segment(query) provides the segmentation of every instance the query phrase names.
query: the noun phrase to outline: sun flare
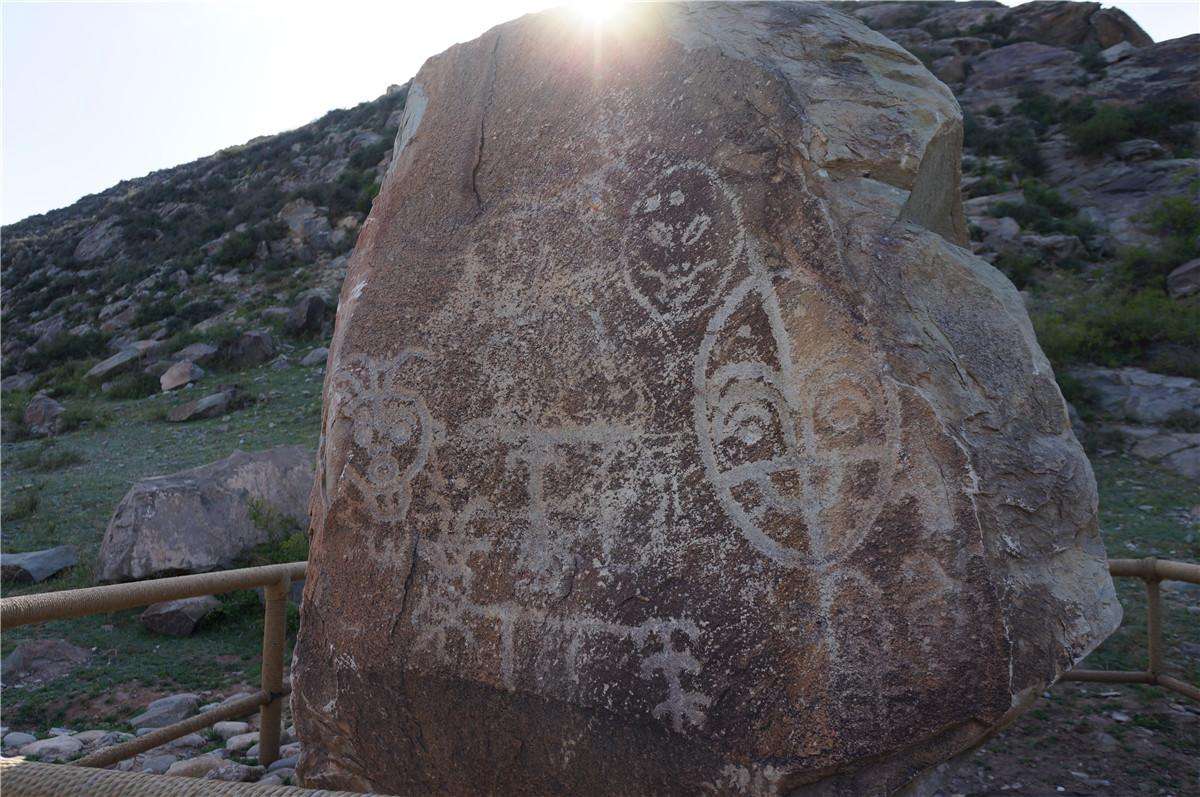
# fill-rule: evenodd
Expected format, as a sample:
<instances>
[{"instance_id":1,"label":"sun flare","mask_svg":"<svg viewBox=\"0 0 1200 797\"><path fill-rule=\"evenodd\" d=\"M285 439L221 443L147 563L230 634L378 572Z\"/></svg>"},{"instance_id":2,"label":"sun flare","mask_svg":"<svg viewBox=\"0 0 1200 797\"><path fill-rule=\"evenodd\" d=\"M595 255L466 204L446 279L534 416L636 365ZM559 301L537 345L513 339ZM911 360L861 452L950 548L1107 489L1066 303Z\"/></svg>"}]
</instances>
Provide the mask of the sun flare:
<instances>
[{"instance_id":1,"label":"sun flare","mask_svg":"<svg viewBox=\"0 0 1200 797\"><path fill-rule=\"evenodd\" d=\"M598 25L609 22L619 14L626 3L621 0L576 0L570 4L574 11L583 19L593 24Z\"/></svg>"}]
</instances>

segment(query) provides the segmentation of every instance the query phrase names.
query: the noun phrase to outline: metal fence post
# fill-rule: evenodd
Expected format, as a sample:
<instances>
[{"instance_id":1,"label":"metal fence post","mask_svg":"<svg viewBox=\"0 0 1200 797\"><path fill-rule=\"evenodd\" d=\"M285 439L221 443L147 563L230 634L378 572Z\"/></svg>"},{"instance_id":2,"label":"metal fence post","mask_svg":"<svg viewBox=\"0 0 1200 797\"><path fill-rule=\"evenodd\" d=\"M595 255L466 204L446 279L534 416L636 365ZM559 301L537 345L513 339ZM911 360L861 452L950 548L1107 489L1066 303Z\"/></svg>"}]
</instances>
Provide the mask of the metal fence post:
<instances>
[{"instance_id":1,"label":"metal fence post","mask_svg":"<svg viewBox=\"0 0 1200 797\"><path fill-rule=\"evenodd\" d=\"M272 696L272 700L260 709L259 763L266 767L279 759L283 686L282 680L286 630L286 609L291 579L285 575L280 581L264 586L265 600L262 663L262 690Z\"/></svg>"}]
</instances>

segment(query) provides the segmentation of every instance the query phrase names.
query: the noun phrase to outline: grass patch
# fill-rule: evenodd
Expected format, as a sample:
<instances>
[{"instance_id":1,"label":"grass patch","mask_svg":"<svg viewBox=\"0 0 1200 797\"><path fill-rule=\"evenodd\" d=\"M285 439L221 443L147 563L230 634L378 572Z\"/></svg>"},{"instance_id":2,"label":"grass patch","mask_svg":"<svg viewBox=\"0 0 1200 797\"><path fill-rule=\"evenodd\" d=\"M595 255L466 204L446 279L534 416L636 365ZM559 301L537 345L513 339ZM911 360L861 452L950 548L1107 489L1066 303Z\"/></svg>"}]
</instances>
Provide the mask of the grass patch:
<instances>
[{"instance_id":1,"label":"grass patch","mask_svg":"<svg viewBox=\"0 0 1200 797\"><path fill-rule=\"evenodd\" d=\"M1079 215L1076 207L1056 191L1035 180L1024 180L1022 184L1023 202L1000 202L993 204L988 213L994 217L1011 217L1024 229L1030 229L1041 234L1059 234L1074 235L1087 245L1097 232L1096 225Z\"/></svg>"},{"instance_id":2,"label":"grass patch","mask_svg":"<svg viewBox=\"0 0 1200 797\"><path fill-rule=\"evenodd\" d=\"M23 452L17 459L17 465L23 469L37 472L46 473L55 471L80 464L86 461L79 452L58 445L52 441L45 441L36 448Z\"/></svg>"},{"instance_id":3,"label":"grass patch","mask_svg":"<svg viewBox=\"0 0 1200 797\"><path fill-rule=\"evenodd\" d=\"M142 371L136 371L116 377L110 384L109 390L105 394L108 399L113 400L139 399L154 395L160 392L161 388L159 377L147 374Z\"/></svg>"}]
</instances>

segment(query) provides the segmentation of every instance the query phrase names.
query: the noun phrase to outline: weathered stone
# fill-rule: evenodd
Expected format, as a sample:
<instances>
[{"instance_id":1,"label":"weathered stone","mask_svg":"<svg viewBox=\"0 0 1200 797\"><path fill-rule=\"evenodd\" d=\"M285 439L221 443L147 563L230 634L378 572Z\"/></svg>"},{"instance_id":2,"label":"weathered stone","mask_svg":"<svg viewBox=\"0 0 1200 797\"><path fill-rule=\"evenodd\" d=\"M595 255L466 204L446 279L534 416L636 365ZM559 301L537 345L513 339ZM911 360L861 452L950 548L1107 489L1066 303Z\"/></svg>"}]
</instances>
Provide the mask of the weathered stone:
<instances>
[{"instance_id":1,"label":"weathered stone","mask_svg":"<svg viewBox=\"0 0 1200 797\"><path fill-rule=\"evenodd\" d=\"M22 642L2 661L2 680L6 686L47 682L63 676L86 664L90 658L90 652L60 639L39 639Z\"/></svg>"},{"instance_id":2,"label":"weathered stone","mask_svg":"<svg viewBox=\"0 0 1200 797\"><path fill-rule=\"evenodd\" d=\"M37 436L47 436L54 435L60 432L62 427L62 416L66 408L59 402L45 394L38 394L27 404L23 413L23 421L30 434Z\"/></svg>"},{"instance_id":3,"label":"weathered stone","mask_svg":"<svg viewBox=\"0 0 1200 797\"><path fill-rule=\"evenodd\" d=\"M225 748L231 752L238 753L246 751L259 741L259 733L256 731L239 734L231 737L226 740Z\"/></svg>"},{"instance_id":4,"label":"weathered stone","mask_svg":"<svg viewBox=\"0 0 1200 797\"><path fill-rule=\"evenodd\" d=\"M1136 457L1155 464L1189 479L1200 481L1200 433L1188 433L1152 426L1140 426L1125 424L1103 425L1099 432L1107 442L1117 442L1121 448Z\"/></svg>"},{"instance_id":5,"label":"weathered stone","mask_svg":"<svg viewBox=\"0 0 1200 797\"><path fill-rule=\"evenodd\" d=\"M203 776L205 779L232 782L255 782L266 772L262 766L252 766L230 761L210 770Z\"/></svg>"},{"instance_id":6,"label":"weathered stone","mask_svg":"<svg viewBox=\"0 0 1200 797\"><path fill-rule=\"evenodd\" d=\"M1021 249L1026 252L1036 254L1044 261L1051 263L1066 263L1087 255L1083 242L1076 236L1063 234L1050 234L1046 235L1030 234L1025 234L1020 236Z\"/></svg>"},{"instance_id":7,"label":"weathered stone","mask_svg":"<svg viewBox=\"0 0 1200 797\"><path fill-rule=\"evenodd\" d=\"M206 343L199 342L188 345L176 352L174 356L182 360L189 360L200 365L204 365L212 360L218 351L217 347Z\"/></svg>"},{"instance_id":8,"label":"weathered stone","mask_svg":"<svg viewBox=\"0 0 1200 797\"><path fill-rule=\"evenodd\" d=\"M1135 162L1159 158L1168 156L1167 150L1159 143L1150 139L1135 139L1118 143L1115 148L1115 155L1123 161Z\"/></svg>"},{"instance_id":9,"label":"weathered stone","mask_svg":"<svg viewBox=\"0 0 1200 797\"><path fill-rule=\"evenodd\" d=\"M1079 380L1091 394L1099 409L1116 419L1133 421L1142 424L1160 424L1172 421L1200 422L1200 380L1157 374L1136 368L1111 369L1099 368L1077 368L1070 371L1071 376Z\"/></svg>"},{"instance_id":10,"label":"weathered stone","mask_svg":"<svg viewBox=\"0 0 1200 797\"><path fill-rule=\"evenodd\" d=\"M41 582L78 563L77 552L73 546L64 545L53 548L21 553L0 553L0 577L4 582L21 583L36 583Z\"/></svg>"},{"instance_id":11,"label":"weathered stone","mask_svg":"<svg viewBox=\"0 0 1200 797\"><path fill-rule=\"evenodd\" d=\"M18 748L36 741L36 736L28 733L14 731L8 733L3 736L2 744L4 748Z\"/></svg>"},{"instance_id":12,"label":"weathered stone","mask_svg":"<svg viewBox=\"0 0 1200 797\"><path fill-rule=\"evenodd\" d=\"M913 57L856 22L814 4L637 4L621 28L600 36L565 11L526 16L429 60L413 82L389 172L349 264L331 347L319 476L312 490L312 547L293 682L293 712L304 748L297 774L309 786L400 793L890 793L1010 720L1118 625L1120 616L1097 529L1095 483L1017 292L999 272L969 253L959 197L960 113L950 93Z\"/></svg>"},{"instance_id":13,"label":"weathered stone","mask_svg":"<svg viewBox=\"0 0 1200 797\"><path fill-rule=\"evenodd\" d=\"M142 761L141 771L153 774L165 774L178 761L177 756L170 754L159 754L148 757Z\"/></svg>"},{"instance_id":14,"label":"weathered stone","mask_svg":"<svg viewBox=\"0 0 1200 797\"><path fill-rule=\"evenodd\" d=\"M212 596L198 596L153 604L143 611L139 619L143 626L155 633L180 637L190 636L202 620L221 605L219 600Z\"/></svg>"},{"instance_id":15,"label":"weathered stone","mask_svg":"<svg viewBox=\"0 0 1200 797\"><path fill-rule=\"evenodd\" d=\"M215 734L223 740L227 740L233 737L250 732L251 728L249 723L237 721L225 721L214 724L212 729Z\"/></svg>"},{"instance_id":16,"label":"weathered stone","mask_svg":"<svg viewBox=\"0 0 1200 797\"><path fill-rule=\"evenodd\" d=\"M1169 295L1173 298L1180 298L1200 292L1200 258L1185 263L1170 272L1166 281Z\"/></svg>"},{"instance_id":17,"label":"weathered stone","mask_svg":"<svg viewBox=\"0 0 1200 797\"><path fill-rule=\"evenodd\" d=\"M158 728L181 721L195 713L201 700L196 694L185 693L163 697L151 702L144 712L130 719L130 725L138 730Z\"/></svg>"},{"instance_id":18,"label":"weathered stone","mask_svg":"<svg viewBox=\"0 0 1200 797\"><path fill-rule=\"evenodd\" d=\"M237 452L215 463L169 475L147 478L136 483L120 502L109 523L102 542L97 569L100 582L118 581L231 567L237 557L253 547L270 541L270 524L253 520L251 506L303 522L306 516L305 499L313 474L313 454L302 447L291 445L254 453Z\"/></svg>"},{"instance_id":19,"label":"weathered stone","mask_svg":"<svg viewBox=\"0 0 1200 797\"><path fill-rule=\"evenodd\" d=\"M218 417L231 411L235 406L240 396L239 390L235 387L228 387L217 392L174 407L168 411L166 421L174 423L180 423Z\"/></svg>"},{"instance_id":20,"label":"weathered stone","mask_svg":"<svg viewBox=\"0 0 1200 797\"><path fill-rule=\"evenodd\" d=\"M326 302L318 295L309 295L301 298L291 309L286 324L288 330L294 333L319 332L323 324L326 310Z\"/></svg>"},{"instance_id":21,"label":"weathered stone","mask_svg":"<svg viewBox=\"0 0 1200 797\"><path fill-rule=\"evenodd\" d=\"M276 355L276 348L274 340L269 332L261 330L245 332L222 346L221 354L230 367L237 368L245 368L263 364L271 360Z\"/></svg>"},{"instance_id":22,"label":"weathered stone","mask_svg":"<svg viewBox=\"0 0 1200 797\"><path fill-rule=\"evenodd\" d=\"M142 353L135 348L129 346L97 364L85 374L85 378L93 382L98 383L109 380L116 376L134 369L141 361Z\"/></svg>"},{"instance_id":23,"label":"weathered stone","mask_svg":"<svg viewBox=\"0 0 1200 797\"><path fill-rule=\"evenodd\" d=\"M85 262L95 260L109 253L120 243L122 236L119 217L114 215L96 223L86 231L79 241L74 251L74 258Z\"/></svg>"},{"instance_id":24,"label":"weathered stone","mask_svg":"<svg viewBox=\"0 0 1200 797\"><path fill-rule=\"evenodd\" d=\"M160 378L161 389L166 392L182 387L201 378L205 375L204 370L194 363L187 360L183 360L172 365L164 371Z\"/></svg>"},{"instance_id":25,"label":"weathered stone","mask_svg":"<svg viewBox=\"0 0 1200 797\"><path fill-rule=\"evenodd\" d=\"M53 762L59 762L68 760L82 751L84 745L78 740L69 736L51 736L51 737L29 743L21 747L19 751L20 755L35 757L42 761Z\"/></svg>"},{"instance_id":26,"label":"weathered stone","mask_svg":"<svg viewBox=\"0 0 1200 797\"><path fill-rule=\"evenodd\" d=\"M305 367L323 366L327 360L329 351L324 347L319 347L313 349L301 359L300 364Z\"/></svg>"},{"instance_id":27,"label":"weathered stone","mask_svg":"<svg viewBox=\"0 0 1200 797\"><path fill-rule=\"evenodd\" d=\"M36 382L37 376L29 372L24 372L5 377L0 382L0 390L5 391L19 391L28 390Z\"/></svg>"},{"instance_id":28,"label":"weathered stone","mask_svg":"<svg viewBox=\"0 0 1200 797\"><path fill-rule=\"evenodd\" d=\"M165 774L171 776L177 776L201 778L226 763L225 759L220 756L212 754L208 754L199 757L181 760L170 765Z\"/></svg>"}]
</instances>

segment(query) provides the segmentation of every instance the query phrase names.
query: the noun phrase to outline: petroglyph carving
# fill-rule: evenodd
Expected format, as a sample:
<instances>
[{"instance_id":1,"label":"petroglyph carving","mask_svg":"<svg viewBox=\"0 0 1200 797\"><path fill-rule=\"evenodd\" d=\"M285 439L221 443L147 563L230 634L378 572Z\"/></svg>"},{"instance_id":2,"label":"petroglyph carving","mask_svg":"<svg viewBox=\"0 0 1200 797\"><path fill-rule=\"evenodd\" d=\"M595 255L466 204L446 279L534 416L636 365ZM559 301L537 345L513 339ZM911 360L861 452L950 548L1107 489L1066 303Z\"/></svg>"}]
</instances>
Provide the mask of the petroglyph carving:
<instances>
[{"instance_id":1,"label":"petroglyph carving","mask_svg":"<svg viewBox=\"0 0 1200 797\"><path fill-rule=\"evenodd\" d=\"M587 454L591 479L576 477L578 483L608 483L610 496L633 488L628 476L611 482L619 457L629 454L638 443L635 430L604 424L565 428L506 427L484 417L467 423L456 433L483 443L483 460L503 462L505 471L518 471L526 500L501 507L502 498L478 489L444 532L420 543L420 558L428 569L412 620L420 646L441 661L454 660L456 644L471 649L498 647L498 659L477 658L478 675L511 689L519 688L522 679L564 677L576 686L584 681L580 661L596 661L595 647L613 651L608 658L632 657L631 664L646 681L663 680L667 694L651 713L681 731L687 724L702 725L709 697L684 687L683 678L700 670L691 648L700 639L700 628L687 618L649 618L633 626L604 618L599 611L561 606L580 567L581 550L599 555L592 568L611 566L611 551L619 518L613 508L621 503L602 494L587 496L587 512L576 512L571 496L548 484L548 471L572 455ZM518 576L511 600L497 602L478 599L489 566L498 564Z\"/></svg>"},{"instance_id":2,"label":"petroglyph carving","mask_svg":"<svg viewBox=\"0 0 1200 797\"><path fill-rule=\"evenodd\" d=\"M632 208L631 221L623 240L621 254L625 283L637 302L659 322L669 324L682 314L700 312L719 301L744 250L745 238L737 197L712 169L701 163L690 161L666 167L646 188Z\"/></svg>"},{"instance_id":3,"label":"petroglyph carving","mask_svg":"<svg viewBox=\"0 0 1200 797\"><path fill-rule=\"evenodd\" d=\"M333 445L341 454L338 471L326 475L348 480L364 496L364 505L377 520L397 522L405 518L410 504L412 479L425 467L436 436L440 436L440 428L433 418L422 396L409 387L406 374L430 359L422 351L404 351L392 360L383 361L364 356L354 357L343 363L332 379L330 395L331 408L326 421L325 446Z\"/></svg>"}]
</instances>

